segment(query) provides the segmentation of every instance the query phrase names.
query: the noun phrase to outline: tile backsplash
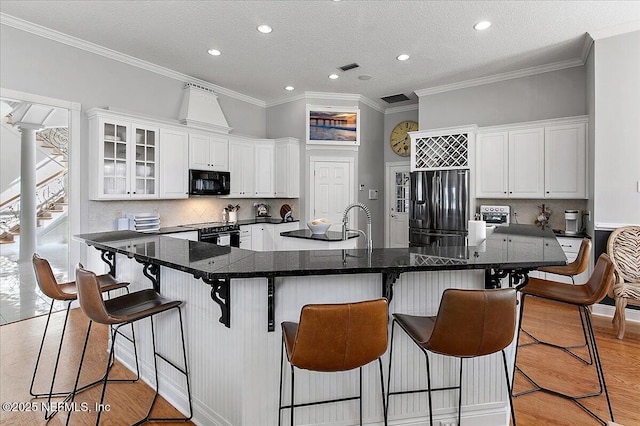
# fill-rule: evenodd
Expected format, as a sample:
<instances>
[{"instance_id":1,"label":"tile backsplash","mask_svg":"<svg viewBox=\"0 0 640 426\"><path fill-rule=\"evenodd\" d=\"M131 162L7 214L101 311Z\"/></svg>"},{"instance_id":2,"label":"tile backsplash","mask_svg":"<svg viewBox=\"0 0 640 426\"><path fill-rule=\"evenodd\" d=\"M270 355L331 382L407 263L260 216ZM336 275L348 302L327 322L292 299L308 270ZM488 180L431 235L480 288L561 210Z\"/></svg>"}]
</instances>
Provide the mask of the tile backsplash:
<instances>
[{"instance_id":1,"label":"tile backsplash","mask_svg":"<svg viewBox=\"0 0 640 426\"><path fill-rule=\"evenodd\" d=\"M280 217L279 210L284 203L289 204L292 208L294 218L299 219L298 199L241 199L206 197L199 197L180 200L151 200L129 201L89 201L88 212L88 232L108 231L117 229L116 221L119 217L124 217L128 214L151 212L156 212L160 215L161 227L166 227L204 222L221 221L223 208L229 204L241 206L238 212L238 219L249 219L255 216L254 202L264 203L270 206L269 214L276 219Z\"/></svg>"},{"instance_id":2,"label":"tile backsplash","mask_svg":"<svg viewBox=\"0 0 640 426\"><path fill-rule=\"evenodd\" d=\"M564 214L565 210L580 210L581 216L587 213L587 200L577 199L546 199L542 200L530 199L477 199L476 206L479 211L480 205L509 205L511 208L511 223L534 224L536 218L540 212L540 208L543 203L552 211L549 220L552 229L556 229L565 230L565 221ZM581 226L585 226L584 219Z\"/></svg>"}]
</instances>

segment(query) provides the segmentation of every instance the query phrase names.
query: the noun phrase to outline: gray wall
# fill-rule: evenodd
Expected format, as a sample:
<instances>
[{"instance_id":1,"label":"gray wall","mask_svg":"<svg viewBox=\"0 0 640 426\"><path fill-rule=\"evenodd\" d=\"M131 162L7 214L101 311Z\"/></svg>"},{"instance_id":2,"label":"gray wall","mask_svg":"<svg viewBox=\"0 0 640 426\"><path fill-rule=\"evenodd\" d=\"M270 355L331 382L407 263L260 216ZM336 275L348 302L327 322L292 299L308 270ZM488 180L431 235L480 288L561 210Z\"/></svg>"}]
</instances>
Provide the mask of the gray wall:
<instances>
[{"instance_id":1,"label":"gray wall","mask_svg":"<svg viewBox=\"0 0 640 426\"><path fill-rule=\"evenodd\" d=\"M346 158L356 158L356 200L367 205L371 209L373 224L373 242L375 247L384 247L384 149L382 148L384 127L383 114L362 103L346 100L322 99L302 99L267 108L267 137L272 138L291 136L301 139L301 196L299 204L301 211L301 219L306 220L311 219L306 210L308 201L305 195L309 193L309 162L312 155L332 156ZM329 106L359 106L361 115L360 120L361 131L360 136L360 146L358 152L333 150L327 149L308 151L306 147L306 104ZM378 189L378 200L368 200L368 189ZM364 214L359 213L358 220L358 226L365 230L366 218ZM364 191L358 191L360 183L365 186Z\"/></svg>"},{"instance_id":2,"label":"gray wall","mask_svg":"<svg viewBox=\"0 0 640 426\"><path fill-rule=\"evenodd\" d=\"M585 67L574 67L566 69L505 81L419 97L419 121L421 130L470 124L481 126L496 125L581 115L586 114L585 99Z\"/></svg>"},{"instance_id":3,"label":"gray wall","mask_svg":"<svg viewBox=\"0 0 640 426\"><path fill-rule=\"evenodd\" d=\"M105 107L163 119L177 120L183 92L183 82L113 60L7 26L2 25L0 43L0 87L68 101L81 103L83 112L93 107ZM266 115L264 108L219 94L219 101L230 127L234 128L233 133L265 138L266 126ZM81 175L86 177L92 164L89 160L87 145L91 139L88 133L88 122L84 116L81 125L82 141L77 145L81 150ZM88 203L88 189L84 181L81 188L82 230L88 229L87 218L93 215L91 209L100 208L101 203Z\"/></svg>"},{"instance_id":4,"label":"gray wall","mask_svg":"<svg viewBox=\"0 0 640 426\"><path fill-rule=\"evenodd\" d=\"M394 113L388 113L384 115L384 134L383 138L384 152L384 162L398 162L405 161L409 163L409 157L400 157L390 148L389 140L391 132L398 123L409 120L418 122L418 110L417 108L413 110Z\"/></svg>"},{"instance_id":5,"label":"gray wall","mask_svg":"<svg viewBox=\"0 0 640 426\"><path fill-rule=\"evenodd\" d=\"M594 235L594 210L595 206L594 199L594 188L595 184L594 180L595 160L595 87L594 50L593 44L585 62L586 78L586 106L589 119L588 127L587 158L588 181L587 182L587 212L591 212L591 217L584 216L585 223L584 224L589 235Z\"/></svg>"},{"instance_id":6,"label":"gray wall","mask_svg":"<svg viewBox=\"0 0 640 426\"><path fill-rule=\"evenodd\" d=\"M640 176L640 30L629 33L595 41L594 54L595 138L594 200L594 212L596 225L600 223L617 224L633 224L640 225L640 194L638 187Z\"/></svg>"}]
</instances>

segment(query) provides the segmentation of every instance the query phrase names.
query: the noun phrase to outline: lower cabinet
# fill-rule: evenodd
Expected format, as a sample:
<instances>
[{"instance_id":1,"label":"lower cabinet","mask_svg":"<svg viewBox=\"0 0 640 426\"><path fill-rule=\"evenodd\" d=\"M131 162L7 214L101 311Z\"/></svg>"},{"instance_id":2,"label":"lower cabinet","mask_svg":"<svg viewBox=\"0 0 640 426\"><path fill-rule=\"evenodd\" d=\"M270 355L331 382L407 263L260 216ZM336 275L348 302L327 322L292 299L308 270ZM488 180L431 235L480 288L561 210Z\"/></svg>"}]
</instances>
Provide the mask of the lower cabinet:
<instances>
[{"instance_id":1,"label":"lower cabinet","mask_svg":"<svg viewBox=\"0 0 640 426\"><path fill-rule=\"evenodd\" d=\"M243 225L245 226L240 226L240 244L239 248L243 249L252 250L252 229L251 225Z\"/></svg>"}]
</instances>

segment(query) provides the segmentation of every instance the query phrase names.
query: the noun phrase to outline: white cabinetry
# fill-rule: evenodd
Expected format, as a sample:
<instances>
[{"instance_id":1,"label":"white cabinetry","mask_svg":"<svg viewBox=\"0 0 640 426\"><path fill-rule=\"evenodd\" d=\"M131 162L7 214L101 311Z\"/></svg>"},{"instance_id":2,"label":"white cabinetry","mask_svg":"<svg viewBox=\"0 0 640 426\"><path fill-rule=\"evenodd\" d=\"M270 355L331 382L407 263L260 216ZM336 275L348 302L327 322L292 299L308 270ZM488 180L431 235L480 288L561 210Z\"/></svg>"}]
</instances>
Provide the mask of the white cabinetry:
<instances>
[{"instance_id":1,"label":"white cabinetry","mask_svg":"<svg viewBox=\"0 0 640 426\"><path fill-rule=\"evenodd\" d=\"M545 128L545 198L587 198L586 189L586 123L551 126Z\"/></svg>"},{"instance_id":2,"label":"white cabinetry","mask_svg":"<svg viewBox=\"0 0 640 426\"><path fill-rule=\"evenodd\" d=\"M188 197L188 134L185 132L166 129L160 129L160 138L159 181L160 199L180 199Z\"/></svg>"},{"instance_id":3,"label":"white cabinetry","mask_svg":"<svg viewBox=\"0 0 640 426\"><path fill-rule=\"evenodd\" d=\"M238 198L254 197L255 163L255 154L254 143L241 140L231 140L229 143L229 166L231 185L230 196Z\"/></svg>"},{"instance_id":4,"label":"white cabinetry","mask_svg":"<svg viewBox=\"0 0 640 426\"><path fill-rule=\"evenodd\" d=\"M197 170L229 171L229 140L225 136L197 134L193 133L189 135L189 168Z\"/></svg>"},{"instance_id":5,"label":"white cabinetry","mask_svg":"<svg viewBox=\"0 0 640 426\"><path fill-rule=\"evenodd\" d=\"M240 226L240 244L239 248L244 249L252 250L252 229L251 225L243 225L245 226Z\"/></svg>"},{"instance_id":6,"label":"white cabinetry","mask_svg":"<svg viewBox=\"0 0 640 426\"><path fill-rule=\"evenodd\" d=\"M531 129L519 130L509 132L509 144L508 148L509 156L509 192L508 196L511 198L542 198L544 195L544 128L533 128Z\"/></svg>"},{"instance_id":7,"label":"white cabinetry","mask_svg":"<svg viewBox=\"0 0 640 426\"><path fill-rule=\"evenodd\" d=\"M90 160L93 166L89 167L90 173L91 199L103 200L114 199L151 199L158 198L158 139L159 131L157 127L129 121L124 117L118 117L111 114L101 114L98 109L88 111L90 128L92 139L90 146L91 155Z\"/></svg>"},{"instance_id":8,"label":"white cabinetry","mask_svg":"<svg viewBox=\"0 0 640 426\"><path fill-rule=\"evenodd\" d=\"M478 129L476 152L476 198L564 198L586 198L586 126L587 118L578 117L543 122L523 123L507 126L500 126Z\"/></svg>"},{"instance_id":9,"label":"white cabinetry","mask_svg":"<svg viewBox=\"0 0 640 426\"><path fill-rule=\"evenodd\" d=\"M255 146L255 190L254 197L273 198L275 194L274 189L274 146L273 141L258 141Z\"/></svg>"},{"instance_id":10,"label":"white cabinetry","mask_svg":"<svg viewBox=\"0 0 640 426\"><path fill-rule=\"evenodd\" d=\"M298 140L290 138L281 139L275 140L275 162L274 185L275 198L298 198L300 195L300 150Z\"/></svg>"}]
</instances>

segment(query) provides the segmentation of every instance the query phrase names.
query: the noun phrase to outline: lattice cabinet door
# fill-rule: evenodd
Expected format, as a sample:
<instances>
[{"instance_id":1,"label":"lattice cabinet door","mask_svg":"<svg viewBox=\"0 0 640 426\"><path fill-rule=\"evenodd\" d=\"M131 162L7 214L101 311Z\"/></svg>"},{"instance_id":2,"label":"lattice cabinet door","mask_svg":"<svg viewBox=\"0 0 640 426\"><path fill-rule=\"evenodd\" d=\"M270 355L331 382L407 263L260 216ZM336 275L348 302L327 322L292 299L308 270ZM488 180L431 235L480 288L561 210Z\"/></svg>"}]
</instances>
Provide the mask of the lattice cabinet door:
<instances>
[{"instance_id":1,"label":"lattice cabinet door","mask_svg":"<svg viewBox=\"0 0 640 426\"><path fill-rule=\"evenodd\" d=\"M445 134L425 134L421 137L419 134L412 136L411 145L411 171L443 170L444 169L466 169L470 168L469 158L471 144L474 138L474 133L467 131L460 132L452 131L451 133Z\"/></svg>"}]
</instances>

